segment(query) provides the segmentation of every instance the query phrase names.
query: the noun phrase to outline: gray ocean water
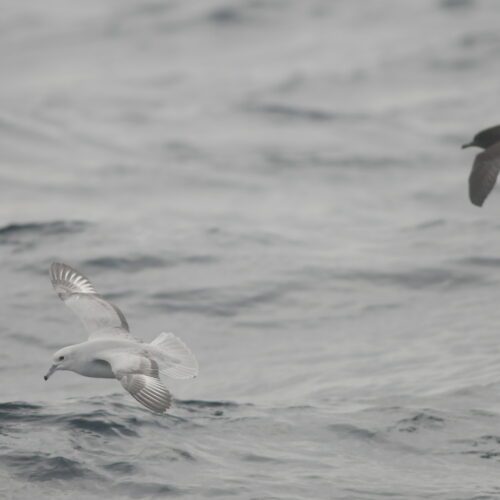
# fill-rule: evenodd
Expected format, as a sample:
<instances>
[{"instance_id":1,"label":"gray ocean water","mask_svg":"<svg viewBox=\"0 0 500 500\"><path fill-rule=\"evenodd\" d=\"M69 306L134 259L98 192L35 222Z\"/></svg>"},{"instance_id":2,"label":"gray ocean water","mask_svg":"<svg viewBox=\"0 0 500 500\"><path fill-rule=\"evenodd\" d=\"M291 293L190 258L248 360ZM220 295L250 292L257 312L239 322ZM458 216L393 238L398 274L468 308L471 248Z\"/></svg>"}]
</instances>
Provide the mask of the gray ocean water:
<instances>
[{"instance_id":1,"label":"gray ocean water","mask_svg":"<svg viewBox=\"0 0 500 500\"><path fill-rule=\"evenodd\" d=\"M50 0L42 2L0 1L0 252L2 265L0 295L0 497L8 499L174 498L295 499L500 499L500 189L495 190L481 210L467 200L467 179L475 151L460 149L477 131L500 122L498 103L500 72L500 2L493 0L285 0ZM52 261L64 261L89 276L98 290L123 310L135 335L149 342L161 331L173 331L191 347L201 365L198 379L168 383L176 402L168 415L153 414L135 402L116 381L89 379L64 371L43 382L54 350L85 340L84 330L53 292L47 273Z\"/></svg>"}]
</instances>

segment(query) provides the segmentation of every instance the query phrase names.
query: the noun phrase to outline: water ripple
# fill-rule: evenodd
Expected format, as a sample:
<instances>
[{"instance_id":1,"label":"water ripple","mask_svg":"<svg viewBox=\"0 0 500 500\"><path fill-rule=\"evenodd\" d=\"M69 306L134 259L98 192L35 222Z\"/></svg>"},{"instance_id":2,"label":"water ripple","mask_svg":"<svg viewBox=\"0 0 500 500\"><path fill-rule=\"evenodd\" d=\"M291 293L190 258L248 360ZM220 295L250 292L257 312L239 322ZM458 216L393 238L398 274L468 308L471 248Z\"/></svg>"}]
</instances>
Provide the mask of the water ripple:
<instances>
[{"instance_id":1,"label":"water ripple","mask_svg":"<svg viewBox=\"0 0 500 500\"><path fill-rule=\"evenodd\" d=\"M0 457L0 461L13 470L15 475L22 477L31 481L50 481L56 479L65 480L69 480L77 478L98 479L100 476L77 461L61 456L51 456L42 453L34 454L12 454Z\"/></svg>"},{"instance_id":2,"label":"water ripple","mask_svg":"<svg viewBox=\"0 0 500 500\"><path fill-rule=\"evenodd\" d=\"M74 233L82 231L88 226L88 223L83 221L73 221L55 220L57 221L39 222L13 223L0 227L0 242L11 242L14 238L18 238L25 236L39 237Z\"/></svg>"}]
</instances>

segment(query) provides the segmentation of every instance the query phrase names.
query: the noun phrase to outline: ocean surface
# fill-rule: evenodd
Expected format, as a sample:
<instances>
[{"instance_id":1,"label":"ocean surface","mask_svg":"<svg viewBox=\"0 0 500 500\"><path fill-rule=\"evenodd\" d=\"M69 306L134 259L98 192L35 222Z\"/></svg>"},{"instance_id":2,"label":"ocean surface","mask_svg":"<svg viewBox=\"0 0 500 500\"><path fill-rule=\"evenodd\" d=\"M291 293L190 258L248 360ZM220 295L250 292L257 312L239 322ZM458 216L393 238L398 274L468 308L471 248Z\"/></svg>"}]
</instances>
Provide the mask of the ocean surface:
<instances>
[{"instance_id":1,"label":"ocean surface","mask_svg":"<svg viewBox=\"0 0 500 500\"><path fill-rule=\"evenodd\" d=\"M482 209L470 205L466 181L476 152L459 148L479 130L500 123L500 3L496 0L191 0L49 0L42 2L0 1L0 254L1 258L0 317L0 498L11 499L232 499L245 500L500 499L500 189L494 190ZM149 342L163 330L181 336L198 358L201 373L195 381L166 381L176 400L168 415L155 414L137 404L115 380L91 379L60 371L45 383L43 379L56 349L86 340L84 329L51 289L47 271L52 261L67 262L89 277L99 292L122 308L134 335Z\"/></svg>"}]
</instances>

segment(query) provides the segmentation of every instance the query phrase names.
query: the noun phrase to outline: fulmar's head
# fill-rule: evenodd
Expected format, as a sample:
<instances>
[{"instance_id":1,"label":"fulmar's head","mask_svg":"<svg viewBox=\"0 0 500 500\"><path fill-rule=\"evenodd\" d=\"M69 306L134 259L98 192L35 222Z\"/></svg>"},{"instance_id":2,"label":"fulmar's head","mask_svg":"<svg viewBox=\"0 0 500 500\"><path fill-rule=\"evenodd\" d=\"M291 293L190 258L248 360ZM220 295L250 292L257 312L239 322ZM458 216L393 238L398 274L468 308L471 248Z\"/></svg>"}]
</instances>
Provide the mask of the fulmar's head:
<instances>
[{"instance_id":1,"label":"fulmar's head","mask_svg":"<svg viewBox=\"0 0 500 500\"><path fill-rule=\"evenodd\" d=\"M481 131L477 134L476 134L471 142L463 145L462 148L465 148L474 146L486 149L500 141L500 125L498 125Z\"/></svg>"},{"instance_id":2,"label":"fulmar's head","mask_svg":"<svg viewBox=\"0 0 500 500\"><path fill-rule=\"evenodd\" d=\"M70 347L66 347L59 350L53 355L53 363L46 375L44 377L45 380L48 380L53 373L58 370L71 370L70 365L72 364L73 356L73 350L71 346Z\"/></svg>"}]
</instances>

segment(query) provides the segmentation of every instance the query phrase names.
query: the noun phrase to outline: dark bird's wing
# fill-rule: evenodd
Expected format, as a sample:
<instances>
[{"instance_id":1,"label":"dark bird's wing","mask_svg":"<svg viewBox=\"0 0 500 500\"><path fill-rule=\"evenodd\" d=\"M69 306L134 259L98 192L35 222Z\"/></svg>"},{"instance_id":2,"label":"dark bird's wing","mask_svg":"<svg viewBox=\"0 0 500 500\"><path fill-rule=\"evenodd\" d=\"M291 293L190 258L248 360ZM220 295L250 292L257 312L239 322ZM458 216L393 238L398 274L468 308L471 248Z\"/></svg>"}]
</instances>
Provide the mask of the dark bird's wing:
<instances>
[{"instance_id":1,"label":"dark bird's wing","mask_svg":"<svg viewBox=\"0 0 500 500\"><path fill-rule=\"evenodd\" d=\"M476 156L469 178L469 193L470 201L475 205L481 207L496 183L497 177L500 171L500 143L497 143Z\"/></svg>"}]
</instances>

